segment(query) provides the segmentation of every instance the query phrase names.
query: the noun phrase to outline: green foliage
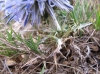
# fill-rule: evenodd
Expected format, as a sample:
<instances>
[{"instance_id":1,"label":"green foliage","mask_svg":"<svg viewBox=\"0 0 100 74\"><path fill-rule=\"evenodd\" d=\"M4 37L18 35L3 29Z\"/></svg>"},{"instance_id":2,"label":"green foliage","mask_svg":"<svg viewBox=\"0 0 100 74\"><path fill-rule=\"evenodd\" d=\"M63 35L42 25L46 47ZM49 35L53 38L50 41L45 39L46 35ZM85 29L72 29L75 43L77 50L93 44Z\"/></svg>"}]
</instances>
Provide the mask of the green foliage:
<instances>
[{"instance_id":1,"label":"green foliage","mask_svg":"<svg viewBox=\"0 0 100 74\"><path fill-rule=\"evenodd\" d=\"M63 29L64 28L67 21L67 16L66 18L67 14L66 11L62 10L57 10L57 19L60 24L61 28Z\"/></svg>"},{"instance_id":2,"label":"green foliage","mask_svg":"<svg viewBox=\"0 0 100 74\"><path fill-rule=\"evenodd\" d=\"M20 52L18 50L14 50L7 46L6 47L6 43L5 45L1 40L0 43L0 54L6 56L11 56Z\"/></svg>"},{"instance_id":3,"label":"green foliage","mask_svg":"<svg viewBox=\"0 0 100 74\"><path fill-rule=\"evenodd\" d=\"M18 53L18 51L12 50L8 48L7 49L5 45L5 49L0 48L0 54L3 55L7 56L11 56Z\"/></svg>"},{"instance_id":4,"label":"green foliage","mask_svg":"<svg viewBox=\"0 0 100 74\"><path fill-rule=\"evenodd\" d=\"M100 10L97 10L96 15L95 27L97 30L100 30ZM99 5L99 7L100 7L100 6Z\"/></svg>"},{"instance_id":5,"label":"green foliage","mask_svg":"<svg viewBox=\"0 0 100 74\"><path fill-rule=\"evenodd\" d=\"M40 43L40 38L38 36L37 42L34 42L32 36L28 39L26 39L24 40L26 45L27 46L33 51L40 54L42 53L38 50L38 47Z\"/></svg>"},{"instance_id":6,"label":"green foliage","mask_svg":"<svg viewBox=\"0 0 100 74\"><path fill-rule=\"evenodd\" d=\"M20 34L15 32L16 31L12 30L16 38L16 40L17 40L22 43L23 43L23 40Z\"/></svg>"},{"instance_id":7,"label":"green foliage","mask_svg":"<svg viewBox=\"0 0 100 74\"><path fill-rule=\"evenodd\" d=\"M10 32L6 30L7 38L7 40L10 41L8 42L13 41L12 30Z\"/></svg>"},{"instance_id":8,"label":"green foliage","mask_svg":"<svg viewBox=\"0 0 100 74\"><path fill-rule=\"evenodd\" d=\"M91 22L91 21L89 21L92 18L94 11L93 9L91 10L91 4L87 0L84 0L83 1L81 0L81 3L80 0L76 0L76 3L75 3L74 10L70 13L70 17L72 18L76 24L79 25L81 23ZM92 11L92 12L91 12Z\"/></svg>"},{"instance_id":9,"label":"green foliage","mask_svg":"<svg viewBox=\"0 0 100 74\"><path fill-rule=\"evenodd\" d=\"M7 40L13 44L14 44L14 39L22 43L25 43L27 47L28 47L33 51L40 54L40 51L38 49L39 43L40 45L40 40L39 36L36 43L35 43L32 38L32 35L29 39L25 39L25 40L21 38L21 36L22 35L18 34L11 29L11 32L6 31L7 35ZM15 34L15 38L13 37ZM11 34L14 33L14 35ZM16 45L16 44L15 43L15 45Z\"/></svg>"},{"instance_id":10,"label":"green foliage","mask_svg":"<svg viewBox=\"0 0 100 74\"><path fill-rule=\"evenodd\" d=\"M41 71L40 74L44 74L44 66L43 66Z\"/></svg>"},{"instance_id":11,"label":"green foliage","mask_svg":"<svg viewBox=\"0 0 100 74\"><path fill-rule=\"evenodd\" d=\"M22 46L28 47L29 48L34 52L40 54L42 53L38 50L38 47L40 43L41 39L40 41L40 37L37 38L37 42L35 42L33 41L33 37L32 36L28 39L23 39L19 33L16 33L12 28L9 30L4 31L7 33L4 33L0 32L0 40L1 38L0 45L0 54L8 56L9 56L17 53L21 50L19 49L18 50L16 49L21 47L24 48ZM16 50L13 50L14 47ZM25 45L23 45L23 44L24 44Z\"/></svg>"}]
</instances>

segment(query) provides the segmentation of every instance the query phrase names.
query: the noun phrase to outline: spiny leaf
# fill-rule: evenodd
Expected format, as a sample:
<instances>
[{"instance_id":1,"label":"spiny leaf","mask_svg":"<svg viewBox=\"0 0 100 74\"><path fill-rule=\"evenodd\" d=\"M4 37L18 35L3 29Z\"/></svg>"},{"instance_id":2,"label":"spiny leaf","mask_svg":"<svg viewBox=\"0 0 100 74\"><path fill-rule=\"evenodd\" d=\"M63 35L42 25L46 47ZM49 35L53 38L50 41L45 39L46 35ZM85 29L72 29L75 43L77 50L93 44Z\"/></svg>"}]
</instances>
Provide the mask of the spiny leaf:
<instances>
[{"instance_id":1,"label":"spiny leaf","mask_svg":"<svg viewBox=\"0 0 100 74\"><path fill-rule=\"evenodd\" d=\"M30 39L26 39L25 42L25 43L30 49L36 53L41 54L41 53L38 49L39 43L37 42L36 44L33 40L31 36Z\"/></svg>"}]
</instances>

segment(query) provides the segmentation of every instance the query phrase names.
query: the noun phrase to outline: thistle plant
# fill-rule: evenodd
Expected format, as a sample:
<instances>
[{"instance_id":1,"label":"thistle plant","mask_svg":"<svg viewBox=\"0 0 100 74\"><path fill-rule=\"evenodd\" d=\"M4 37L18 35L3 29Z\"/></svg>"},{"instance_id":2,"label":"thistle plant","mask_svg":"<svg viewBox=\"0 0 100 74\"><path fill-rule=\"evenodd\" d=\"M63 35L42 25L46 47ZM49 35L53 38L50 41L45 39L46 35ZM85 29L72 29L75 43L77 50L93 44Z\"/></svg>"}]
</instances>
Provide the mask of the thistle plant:
<instances>
[{"instance_id":1,"label":"thistle plant","mask_svg":"<svg viewBox=\"0 0 100 74\"><path fill-rule=\"evenodd\" d=\"M61 30L60 25L59 25L57 20L55 16L54 9L54 7L58 7L57 8L65 10L69 12L69 11L73 9L73 7L68 0L0 0L0 9L4 10L5 12L5 16L6 14L5 18L9 17L9 18L6 23L7 23L12 20L12 19L16 21L21 22L23 21L24 23L24 27L27 23L31 23L31 25L38 24L38 26L41 22L41 17L43 17L45 13L46 13L51 16L51 18L54 20L55 24L56 28L57 26L57 30Z\"/></svg>"}]
</instances>

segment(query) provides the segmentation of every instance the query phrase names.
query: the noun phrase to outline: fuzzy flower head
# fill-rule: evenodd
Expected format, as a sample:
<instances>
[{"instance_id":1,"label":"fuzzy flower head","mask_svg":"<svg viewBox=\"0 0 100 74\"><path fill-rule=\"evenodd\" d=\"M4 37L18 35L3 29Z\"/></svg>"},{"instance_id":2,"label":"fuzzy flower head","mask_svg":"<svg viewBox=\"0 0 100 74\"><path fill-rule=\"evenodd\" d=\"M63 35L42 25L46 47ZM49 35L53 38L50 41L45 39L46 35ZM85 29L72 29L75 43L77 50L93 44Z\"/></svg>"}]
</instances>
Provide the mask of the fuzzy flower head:
<instances>
[{"instance_id":1,"label":"fuzzy flower head","mask_svg":"<svg viewBox=\"0 0 100 74\"><path fill-rule=\"evenodd\" d=\"M2 8L5 12L6 17L10 17L7 22L7 23L13 19L20 22L24 21L24 26L29 22L31 22L32 25L36 24L40 24L41 20L41 16L42 16L47 12L54 20L55 18L54 9L52 8L56 7L62 9L63 9L69 12L69 11L73 9L73 6L71 6L69 1L67 0L0 0L0 10L2 10Z\"/></svg>"}]
</instances>

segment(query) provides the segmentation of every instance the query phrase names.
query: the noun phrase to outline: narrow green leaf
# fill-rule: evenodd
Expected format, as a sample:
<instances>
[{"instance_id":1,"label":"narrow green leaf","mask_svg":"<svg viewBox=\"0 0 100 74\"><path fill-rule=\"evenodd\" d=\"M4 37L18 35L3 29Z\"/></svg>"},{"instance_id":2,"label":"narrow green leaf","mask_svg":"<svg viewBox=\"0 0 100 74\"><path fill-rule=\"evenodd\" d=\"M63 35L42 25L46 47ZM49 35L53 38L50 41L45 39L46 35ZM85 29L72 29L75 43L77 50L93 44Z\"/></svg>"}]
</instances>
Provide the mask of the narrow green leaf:
<instances>
[{"instance_id":1,"label":"narrow green leaf","mask_svg":"<svg viewBox=\"0 0 100 74\"><path fill-rule=\"evenodd\" d=\"M43 66L41 71L40 74L44 74L44 66Z\"/></svg>"},{"instance_id":2,"label":"narrow green leaf","mask_svg":"<svg viewBox=\"0 0 100 74\"><path fill-rule=\"evenodd\" d=\"M13 31L9 32L6 30L7 38L8 41L13 41L12 32Z\"/></svg>"},{"instance_id":3,"label":"narrow green leaf","mask_svg":"<svg viewBox=\"0 0 100 74\"><path fill-rule=\"evenodd\" d=\"M36 53L42 54L41 53L38 49L39 43L40 42L35 43L32 38L31 36L30 39L28 39L24 40L26 45L33 51Z\"/></svg>"},{"instance_id":4,"label":"narrow green leaf","mask_svg":"<svg viewBox=\"0 0 100 74\"><path fill-rule=\"evenodd\" d=\"M23 40L20 35L21 34L17 34L14 30L12 30L14 34L17 38L18 41L23 42Z\"/></svg>"}]
</instances>

